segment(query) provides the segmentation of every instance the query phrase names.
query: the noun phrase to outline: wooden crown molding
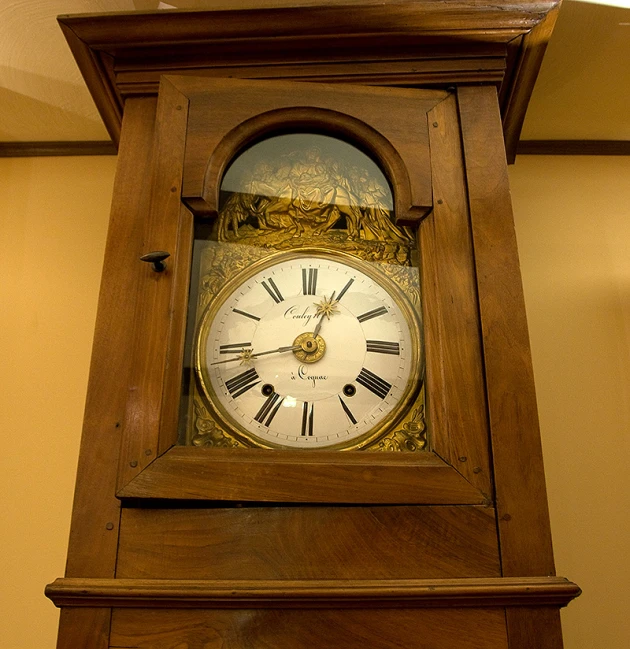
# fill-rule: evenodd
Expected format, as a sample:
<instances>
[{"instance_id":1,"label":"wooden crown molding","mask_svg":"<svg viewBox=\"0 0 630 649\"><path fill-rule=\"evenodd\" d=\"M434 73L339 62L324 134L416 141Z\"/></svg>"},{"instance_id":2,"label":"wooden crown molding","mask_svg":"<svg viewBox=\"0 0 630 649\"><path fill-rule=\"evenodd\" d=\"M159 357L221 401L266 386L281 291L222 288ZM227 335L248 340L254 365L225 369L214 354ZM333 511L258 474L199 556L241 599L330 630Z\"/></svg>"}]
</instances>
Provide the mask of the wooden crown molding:
<instances>
[{"instance_id":1,"label":"wooden crown molding","mask_svg":"<svg viewBox=\"0 0 630 649\"><path fill-rule=\"evenodd\" d=\"M46 587L46 594L56 606L178 608L368 608L399 607L409 608L426 607L553 606L565 606L581 592L577 585L561 577L531 577L509 578L484 578L381 580L260 580L256 581L74 578L61 578Z\"/></svg>"},{"instance_id":2,"label":"wooden crown molding","mask_svg":"<svg viewBox=\"0 0 630 649\"><path fill-rule=\"evenodd\" d=\"M513 160L527 104L557 15L560 0L517 0L497 3L484 0L462 0L403 2L396 0L358 3L323 2L318 6L295 7L287 0L278 0L278 8L158 12L63 16L58 19L112 139L118 143L125 100L128 96L156 94L161 74L177 74L407 86L444 87L455 84L493 84L498 88L501 104L508 159Z\"/></svg>"}]
</instances>

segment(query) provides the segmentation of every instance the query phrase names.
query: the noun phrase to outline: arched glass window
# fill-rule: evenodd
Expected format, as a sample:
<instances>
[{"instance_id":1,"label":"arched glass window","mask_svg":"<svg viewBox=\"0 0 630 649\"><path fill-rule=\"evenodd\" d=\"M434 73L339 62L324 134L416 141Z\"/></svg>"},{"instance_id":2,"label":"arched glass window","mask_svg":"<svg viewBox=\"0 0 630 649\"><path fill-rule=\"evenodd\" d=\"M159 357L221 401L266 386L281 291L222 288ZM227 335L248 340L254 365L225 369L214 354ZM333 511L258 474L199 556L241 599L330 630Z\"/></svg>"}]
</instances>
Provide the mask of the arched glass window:
<instances>
[{"instance_id":1,"label":"arched glass window","mask_svg":"<svg viewBox=\"0 0 630 649\"><path fill-rule=\"evenodd\" d=\"M336 231L351 238L371 240L405 239L405 235L393 225L393 194L386 177L374 161L354 146L334 137L310 133L298 133L273 136L255 144L238 155L228 167L221 184L219 219L219 240L229 240L262 231L306 238Z\"/></svg>"}]
</instances>

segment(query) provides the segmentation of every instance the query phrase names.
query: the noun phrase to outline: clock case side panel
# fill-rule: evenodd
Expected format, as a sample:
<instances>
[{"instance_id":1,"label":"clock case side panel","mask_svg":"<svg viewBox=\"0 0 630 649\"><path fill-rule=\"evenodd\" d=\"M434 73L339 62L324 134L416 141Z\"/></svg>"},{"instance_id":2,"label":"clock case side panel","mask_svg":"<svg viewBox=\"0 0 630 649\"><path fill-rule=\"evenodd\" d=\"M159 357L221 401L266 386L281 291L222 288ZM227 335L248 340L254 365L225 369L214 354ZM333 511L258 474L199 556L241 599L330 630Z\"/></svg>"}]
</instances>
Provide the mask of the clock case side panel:
<instances>
[{"instance_id":1,"label":"clock case side panel","mask_svg":"<svg viewBox=\"0 0 630 649\"><path fill-rule=\"evenodd\" d=\"M129 359L133 351L134 341L132 336L135 298L138 290L137 267L144 220L149 200L149 187L142 181L150 173L156 102L154 96L128 100L124 118L125 129L120 145L100 291L73 507L66 570L66 578L110 578L115 574L122 503L116 498L117 467L128 392ZM57 649L73 649L78 646L107 649L110 621L110 608L68 608L61 611Z\"/></svg>"},{"instance_id":2,"label":"clock case side panel","mask_svg":"<svg viewBox=\"0 0 630 649\"><path fill-rule=\"evenodd\" d=\"M175 446L175 427L161 416L166 405L179 399L175 390L181 366L181 324L173 323L172 313L184 313L188 284L183 270L190 257L190 214L180 206L178 187L186 186L188 173L202 179L214 152L230 133L233 139L231 147L223 143L226 164L236 152L238 126L232 113L237 112L243 122L261 113L248 88L257 100L265 95L264 114L274 109L272 99L279 90L278 108L290 108L287 97L309 95L317 110L334 105L329 86L237 81L230 105L229 81L170 77L162 80L156 134L156 151L164 158L157 163L153 184L153 198L147 228L155 249L170 246L175 252L169 262L177 272L145 273L147 292L138 305L134 394L130 404L121 455L119 498L293 502L489 504L489 459L480 457L488 434L477 421L471 437L479 439L471 450L470 480L451 465L451 457L469 442L446 443L448 437L461 434L468 424L444 422L445 434L437 435L434 453L337 453L321 451L257 451L233 449L203 449ZM410 138L423 150L406 154L408 178L418 178L422 188L431 177L427 113L449 95L441 91L384 90L337 86L333 90L345 112L379 132L384 129L393 148L400 151ZM460 231L469 218L460 197L464 187L461 177L448 180L458 198L449 198L451 218L439 217ZM442 267L432 267L425 275L428 281L442 274L456 284L459 271L471 265L471 249L465 241L455 253L464 257L457 273L448 271L453 259L441 256ZM455 371L445 381L457 380L471 372L460 365L461 353L440 341ZM450 246L451 231L448 226L437 228L437 246ZM198 105L212 135L202 132L203 119L191 108ZM457 140L458 128L453 124L443 140ZM197 145L205 152L205 164L185 162L198 158ZM475 313L474 295L468 292L466 312ZM462 163L457 148L445 165ZM313 124L324 130L319 113L313 110ZM467 321L467 338L475 335L474 323ZM444 342L451 333L447 330L434 333ZM425 135L408 136L410 124ZM366 141L361 147L371 152L375 145ZM457 119L451 108L448 120ZM317 100L319 89L325 100ZM223 94L218 99L211 89ZM429 183L429 200L434 191ZM441 150L453 150L452 143ZM438 141L432 144L440 152Z\"/></svg>"},{"instance_id":3,"label":"clock case side panel","mask_svg":"<svg viewBox=\"0 0 630 649\"><path fill-rule=\"evenodd\" d=\"M555 572L529 337L509 190L504 143L498 124L499 109L495 90L491 88L460 88L458 94L463 146L466 154L466 176L468 185L484 349L484 369L488 386L488 403L496 493L497 522L502 574L506 577L554 576ZM537 647L544 649L563 649L559 607L508 607L505 612L510 649L529 649L534 638ZM581 591L574 585L576 597Z\"/></svg>"}]
</instances>

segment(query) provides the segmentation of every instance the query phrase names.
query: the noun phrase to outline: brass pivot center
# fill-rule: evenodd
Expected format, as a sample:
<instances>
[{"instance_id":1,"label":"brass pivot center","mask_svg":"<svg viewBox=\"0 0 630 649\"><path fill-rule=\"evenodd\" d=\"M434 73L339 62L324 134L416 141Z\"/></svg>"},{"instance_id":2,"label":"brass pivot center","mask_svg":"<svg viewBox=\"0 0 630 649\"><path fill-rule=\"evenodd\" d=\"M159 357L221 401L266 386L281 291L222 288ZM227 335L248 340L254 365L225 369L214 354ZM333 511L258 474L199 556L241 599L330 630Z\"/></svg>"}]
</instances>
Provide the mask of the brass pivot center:
<instances>
[{"instance_id":1,"label":"brass pivot center","mask_svg":"<svg viewBox=\"0 0 630 649\"><path fill-rule=\"evenodd\" d=\"M313 363L318 361L324 356L326 348L326 344L323 338L318 335L313 337L313 333L308 332L299 335L292 344L301 348L293 351L294 355L300 362L307 363Z\"/></svg>"}]
</instances>

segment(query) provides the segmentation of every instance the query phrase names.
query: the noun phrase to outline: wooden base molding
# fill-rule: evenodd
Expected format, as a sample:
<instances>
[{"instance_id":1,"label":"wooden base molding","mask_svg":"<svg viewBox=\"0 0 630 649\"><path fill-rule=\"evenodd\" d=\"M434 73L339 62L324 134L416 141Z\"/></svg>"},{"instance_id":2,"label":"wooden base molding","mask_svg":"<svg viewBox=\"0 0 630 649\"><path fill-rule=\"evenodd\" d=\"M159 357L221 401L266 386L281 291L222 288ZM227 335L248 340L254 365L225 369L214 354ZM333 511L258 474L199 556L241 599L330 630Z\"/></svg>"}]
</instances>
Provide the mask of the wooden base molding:
<instances>
[{"instance_id":1,"label":"wooden base molding","mask_svg":"<svg viewBox=\"0 0 630 649\"><path fill-rule=\"evenodd\" d=\"M561 577L523 577L519 578L374 580L351 581L343 580L263 580L251 581L203 580L117 579L60 578L46 587L46 594L57 607L91 607L248 608L377 608L527 606L565 606L581 592L577 585Z\"/></svg>"}]
</instances>

